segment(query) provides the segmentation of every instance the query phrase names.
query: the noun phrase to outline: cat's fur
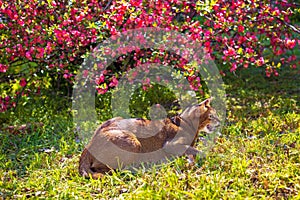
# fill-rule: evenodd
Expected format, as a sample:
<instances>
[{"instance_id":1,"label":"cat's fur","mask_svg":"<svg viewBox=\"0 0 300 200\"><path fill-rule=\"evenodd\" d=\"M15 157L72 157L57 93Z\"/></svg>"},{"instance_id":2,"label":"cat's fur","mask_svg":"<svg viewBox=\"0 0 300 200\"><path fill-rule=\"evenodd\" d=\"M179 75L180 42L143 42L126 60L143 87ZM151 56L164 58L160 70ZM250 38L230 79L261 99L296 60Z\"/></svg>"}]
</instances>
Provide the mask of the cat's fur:
<instances>
[{"instance_id":1,"label":"cat's fur","mask_svg":"<svg viewBox=\"0 0 300 200\"><path fill-rule=\"evenodd\" d=\"M211 99L207 99L201 103L187 108L181 114L170 119L168 118L160 120L149 120L133 118L129 119L125 119L118 117L109 120L105 122L97 128L92 139L83 152L80 158L79 167L79 171L82 176L95 178L99 178L105 173L113 169L143 162L156 162L161 159L184 154L191 155L195 155L200 152L193 147L198 134L201 130L208 133L212 132L221 124L214 109L210 106Z\"/></svg>"}]
</instances>

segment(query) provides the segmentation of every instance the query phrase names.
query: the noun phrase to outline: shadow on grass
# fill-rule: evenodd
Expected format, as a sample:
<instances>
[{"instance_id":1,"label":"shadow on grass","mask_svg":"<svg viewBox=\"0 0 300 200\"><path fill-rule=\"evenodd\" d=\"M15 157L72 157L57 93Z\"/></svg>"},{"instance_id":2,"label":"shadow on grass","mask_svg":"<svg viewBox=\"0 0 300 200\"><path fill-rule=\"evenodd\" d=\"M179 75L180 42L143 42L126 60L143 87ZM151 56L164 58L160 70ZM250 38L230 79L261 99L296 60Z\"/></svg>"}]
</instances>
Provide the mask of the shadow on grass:
<instances>
[{"instance_id":1,"label":"shadow on grass","mask_svg":"<svg viewBox=\"0 0 300 200\"><path fill-rule=\"evenodd\" d=\"M224 78L227 94L227 126L239 124L239 132L243 135L256 134L265 135L268 130L272 132L272 126L281 126L279 133L292 132L296 131L300 125L298 120L293 121L292 118L300 113L300 70L286 68L281 70L278 77L266 77L262 68L254 68L252 69L242 70L234 74L229 74ZM259 130L255 131L253 125L247 126L253 120L262 120L267 125L264 130L265 131ZM263 123L259 124L264 126Z\"/></svg>"},{"instance_id":2,"label":"shadow on grass","mask_svg":"<svg viewBox=\"0 0 300 200\"><path fill-rule=\"evenodd\" d=\"M66 118L61 116L55 119L48 118L48 122L44 122L44 126L33 130L28 129L26 132L19 134L13 134L4 130L0 130L0 168L6 171L10 171L16 176L24 176L29 170L35 169L50 168L49 163L57 154L59 151L61 156L66 156L74 154L78 150L78 145L75 140L75 135L72 129L72 119Z\"/></svg>"}]
</instances>

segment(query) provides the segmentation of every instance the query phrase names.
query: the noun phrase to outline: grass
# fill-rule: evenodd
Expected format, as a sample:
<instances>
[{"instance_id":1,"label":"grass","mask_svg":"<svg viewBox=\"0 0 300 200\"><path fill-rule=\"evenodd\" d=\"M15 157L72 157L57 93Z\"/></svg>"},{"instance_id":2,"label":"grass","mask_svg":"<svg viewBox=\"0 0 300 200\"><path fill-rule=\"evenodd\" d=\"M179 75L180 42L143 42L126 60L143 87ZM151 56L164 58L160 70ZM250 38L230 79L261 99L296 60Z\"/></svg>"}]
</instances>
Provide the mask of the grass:
<instances>
[{"instance_id":1,"label":"grass","mask_svg":"<svg viewBox=\"0 0 300 200\"><path fill-rule=\"evenodd\" d=\"M43 106L35 105L41 109L32 109L32 104L27 111L24 107L17 113L9 114L10 120L8 125L42 120L44 126L23 134L14 135L2 130L0 132L0 199L53 199L110 199L114 198L121 199L300 199L300 90L299 86L300 76L300 70L282 70L279 77L265 78L260 69L250 69L224 77L227 95L227 118L222 137L218 138L213 148L209 151L204 159L197 159L196 165L189 165L184 157L176 159L160 166L147 169L140 168L137 172L123 171L116 171L111 175L106 175L100 180L91 180L80 177L77 170L79 157L83 148L82 144L78 142L72 126L72 120L67 114L47 110Z\"/></svg>"}]
</instances>

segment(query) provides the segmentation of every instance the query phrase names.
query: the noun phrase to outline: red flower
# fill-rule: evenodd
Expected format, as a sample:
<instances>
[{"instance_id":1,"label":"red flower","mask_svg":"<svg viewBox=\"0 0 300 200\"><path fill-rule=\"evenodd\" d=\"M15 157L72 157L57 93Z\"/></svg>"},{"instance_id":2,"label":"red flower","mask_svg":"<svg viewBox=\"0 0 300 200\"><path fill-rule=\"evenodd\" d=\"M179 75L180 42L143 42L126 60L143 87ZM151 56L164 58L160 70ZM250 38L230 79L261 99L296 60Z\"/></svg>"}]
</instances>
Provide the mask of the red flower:
<instances>
[{"instance_id":1,"label":"red flower","mask_svg":"<svg viewBox=\"0 0 300 200\"><path fill-rule=\"evenodd\" d=\"M25 87L27 84L26 80L27 79L23 78L19 81L21 82L19 83L21 87Z\"/></svg>"},{"instance_id":2,"label":"red flower","mask_svg":"<svg viewBox=\"0 0 300 200\"><path fill-rule=\"evenodd\" d=\"M141 5L142 1L140 0L132 0L130 1L131 5L136 7Z\"/></svg>"},{"instance_id":3,"label":"red flower","mask_svg":"<svg viewBox=\"0 0 300 200\"><path fill-rule=\"evenodd\" d=\"M229 47L227 51L226 49L224 52L225 56L232 56L236 55L235 49L231 47Z\"/></svg>"},{"instance_id":4,"label":"red flower","mask_svg":"<svg viewBox=\"0 0 300 200\"><path fill-rule=\"evenodd\" d=\"M238 27L238 32L241 32L239 33L244 32L244 26L240 25Z\"/></svg>"}]
</instances>

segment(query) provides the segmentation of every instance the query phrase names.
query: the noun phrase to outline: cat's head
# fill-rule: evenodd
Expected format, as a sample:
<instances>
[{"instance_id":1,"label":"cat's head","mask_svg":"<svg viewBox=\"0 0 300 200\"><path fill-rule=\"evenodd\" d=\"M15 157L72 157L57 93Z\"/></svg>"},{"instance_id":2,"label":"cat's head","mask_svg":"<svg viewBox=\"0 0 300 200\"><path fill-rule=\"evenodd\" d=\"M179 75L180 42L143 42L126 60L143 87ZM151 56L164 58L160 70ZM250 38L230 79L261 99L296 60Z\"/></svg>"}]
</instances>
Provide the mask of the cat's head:
<instances>
[{"instance_id":1,"label":"cat's head","mask_svg":"<svg viewBox=\"0 0 300 200\"><path fill-rule=\"evenodd\" d=\"M207 133L211 133L215 131L220 125L220 119L219 119L215 109L210 105L212 98L208 98L199 104L189 107L183 111L183 113L179 116L188 123L190 123L197 132L202 131L206 132Z\"/></svg>"}]
</instances>

